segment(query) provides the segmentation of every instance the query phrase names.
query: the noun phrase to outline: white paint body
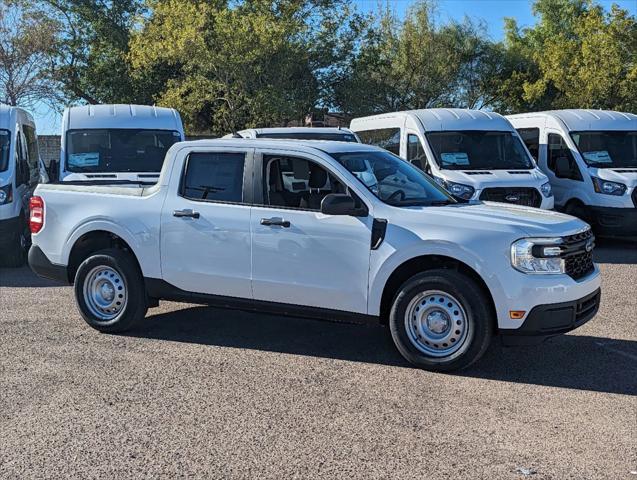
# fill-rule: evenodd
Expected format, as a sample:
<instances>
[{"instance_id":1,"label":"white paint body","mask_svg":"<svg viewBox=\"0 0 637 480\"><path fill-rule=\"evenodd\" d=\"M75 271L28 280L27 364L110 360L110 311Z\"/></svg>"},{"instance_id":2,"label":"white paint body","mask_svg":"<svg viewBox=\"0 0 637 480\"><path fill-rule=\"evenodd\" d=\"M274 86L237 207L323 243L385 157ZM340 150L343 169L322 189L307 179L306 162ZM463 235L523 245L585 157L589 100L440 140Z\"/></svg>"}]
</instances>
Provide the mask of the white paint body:
<instances>
[{"instance_id":1,"label":"white paint body","mask_svg":"<svg viewBox=\"0 0 637 480\"><path fill-rule=\"evenodd\" d=\"M150 188L123 188L69 185L41 185L36 192L45 202L44 228L32 239L54 265L67 265L72 247L81 235L96 230L112 232L126 241L139 261L144 276L163 280L188 291L325 308L379 316L382 292L391 273L404 262L423 255L443 255L465 263L484 280L495 302L498 325L501 329L517 329L523 321L509 319L509 310L530 310L536 305L574 301L596 291L601 283L597 266L591 274L577 281L566 275L526 275L512 268L510 258L511 243L523 237L545 237L571 235L587 227L585 223L571 216L538 209L492 203L400 208L384 204L329 154L334 153L377 149L371 146L338 142L293 142L262 140L222 139L178 143L169 150L159 181ZM367 217L332 216L313 211L299 211L269 206L192 202L177 195L184 163L190 152L225 151L255 153L290 155L318 162L359 196L370 211ZM374 217L389 220L385 238L378 250L370 249L371 227ZM291 228L271 228L261 225L259 220L266 217L281 217L290 221ZM174 209L195 208L202 216L198 219L176 218L171 215Z\"/></svg>"},{"instance_id":2,"label":"white paint body","mask_svg":"<svg viewBox=\"0 0 637 480\"><path fill-rule=\"evenodd\" d=\"M185 136L183 126L179 113L174 109L154 106L119 104L104 104L102 105L90 105L70 107L66 108L63 115L61 131L61 147L59 163L59 178L63 181L87 181L104 179L109 180L154 182L159 176L159 172L139 172L133 171L109 172L105 175L98 172L84 173L72 172L67 169L67 147L69 131L80 130L129 129L161 130L172 131L179 133L179 141L185 141ZM133 164L130 169L135 169Z\"/></svg>"},{"instance_id":3,"label":"white paint body","mask_svg":"<svg viewBox=\"0 0 637 480\"><path fill-rule=\"evenodd\" d=\"M485 188L512 187L528 187L537 189L542 199L540 208L553 209L554 201L552 196L546 197L540 193L540 187L549 181L547 176L537 167L528 153L534 168L526 169L526 173L519 173L523 170L517 168L499 169L491 169L487 171L473 170L469 168L458 170L441 168L435 160L434 152L426 135L429 132L460 131L494 131L509 132L518 136L512 125L502 116L496 113L476 110L438 108L396 112L352 119L350 129L357 133L371 130L395 128L400 130L400 157L407 159L407 141L410 134L416 136L425 151L428 173L445 181L471 186L475 191L471 199L479 199Z\"/></svg>"},{"instance_id":4,"label":"white paint body","mask_svg":"<svg viewBox=\"0 0 637 480\"><path fill-rule=\"evenodd\" d=\"M0 172L0 187L6 187L11 185L13 201L0 205L0 221L14 219L22 215L28 220L29 199L37 183L47 177L38 153L36 159L29 159L29 163L34 162L36 166L29 171L29 183L18 182L16 177L17 169L17 152L19 143L25 155L29 155L24 131L24 127L28 126L35 130L35 123L32 115L20 108L0 104L0 129L7 132L10 139L7 168Z\"/></svg>"},{"instance_id":5,"label":"white paint body","mask_svg":"<svg viewBox=\"0 0 637 480\"><path fill-rule=\"evenodd\" d=\"M629 113L594 110L578 110L574 109L519 114L506 117L516 129L524 129L535 128L539 129L539 152L538 165L550 180L554 193L556 205L562 207L572 200L578 200L587 206L622 208L636 208L630 196L637 187L637 168L598 168L587 165L571 136L571 132L600 131L637 131L637 115ZM551 133L560 135L571 152L582 175L582 181L558 177L547 167L547 149L548 137ZM627 188L626 194L620 196L610 195L595 192L591 176L624 184Z\"/></svg>"},{"instance_id":6,"label":"white paint body","mask_svg":"<svg viewBox=\"0 0 637 480\"><path fill-rule=\"evenodd\" d=\"M288 139L286 140L297 139L310 140L312 135L330 135L338 137L343 137L343 141L353 141L360 142L356 134L349 129L345 128L329 127L274 127L270 128L259 128L247 129L236 132L236 134L243 138L249 138L253 139L260 138L271 138L267 136L275 136L280 139ZM221 138L236 138L234 134L228 134ZM337 140L335 137L333 140Z\"/></svg>"}]
</instances>

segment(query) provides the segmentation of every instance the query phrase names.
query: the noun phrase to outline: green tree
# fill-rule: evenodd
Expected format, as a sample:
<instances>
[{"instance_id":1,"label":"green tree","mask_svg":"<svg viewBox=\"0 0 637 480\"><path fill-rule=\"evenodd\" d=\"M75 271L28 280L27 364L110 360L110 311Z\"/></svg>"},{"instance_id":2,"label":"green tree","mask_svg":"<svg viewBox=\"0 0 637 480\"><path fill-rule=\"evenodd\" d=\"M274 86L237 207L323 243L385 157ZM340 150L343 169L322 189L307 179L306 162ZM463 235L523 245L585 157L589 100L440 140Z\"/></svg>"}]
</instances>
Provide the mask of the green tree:
<instances>
[{"instance_id":1,"label":"green tree","mask_svg":"<svg viewBox=\"0 0 637 480\"><path fill-rule=\"evenodd\" d=\"M501 89L503 100L500 105L505 111L517 111L550 108L602 108L635 111L637 106L637 19L615 5L608 12L591 0L537 0L534 5L534 13L540 18L535 26L520 30L514 20L509 19L506 26L506 43L508 54L518 60L507 78L503 78Z\"/></svg>"},{"instance_id":2,"label":"green tree","mask_svg":"<svg viewBox=\"0 0 637 480\"><path fill-rule=\"evenodd\" d=\"M228 5L224 2L157 0L150 4L152 13L132 40L130 57L136 72L153 79L159 89L155 99L160 104L173 106L180 111L188 129L222 134L246 127L282 124L294 119L301 119L319 103L321 87L320 76L333 59L319 40L332 36L339 30L333 19L338 16L342 3L338 1L281 0L277 1L251 0Z\"/></svg>"}]
</instances>

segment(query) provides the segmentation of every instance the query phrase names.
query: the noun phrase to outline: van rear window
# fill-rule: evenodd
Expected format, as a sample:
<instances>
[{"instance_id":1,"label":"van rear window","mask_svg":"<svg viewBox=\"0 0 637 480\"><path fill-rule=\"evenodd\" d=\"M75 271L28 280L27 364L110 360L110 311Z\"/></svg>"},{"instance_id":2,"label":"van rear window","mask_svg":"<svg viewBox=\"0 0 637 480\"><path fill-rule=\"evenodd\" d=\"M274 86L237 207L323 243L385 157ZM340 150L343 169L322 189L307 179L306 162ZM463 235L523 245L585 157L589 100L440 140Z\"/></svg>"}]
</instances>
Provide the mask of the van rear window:
<instances>
[{"instance_id":1,"label":"van rear window","mask_svg":"<svg viewBox=\"0 0 637 480\"><path fill-rule=\"evenodd\" d=\"M66 150L66 171L74 172L159 172L162 167L166 152L174 144L182 139L177 131L163 130L137 129L90 129L88 130L72 130L67 133Z\"/></svg>"}]
</instances>

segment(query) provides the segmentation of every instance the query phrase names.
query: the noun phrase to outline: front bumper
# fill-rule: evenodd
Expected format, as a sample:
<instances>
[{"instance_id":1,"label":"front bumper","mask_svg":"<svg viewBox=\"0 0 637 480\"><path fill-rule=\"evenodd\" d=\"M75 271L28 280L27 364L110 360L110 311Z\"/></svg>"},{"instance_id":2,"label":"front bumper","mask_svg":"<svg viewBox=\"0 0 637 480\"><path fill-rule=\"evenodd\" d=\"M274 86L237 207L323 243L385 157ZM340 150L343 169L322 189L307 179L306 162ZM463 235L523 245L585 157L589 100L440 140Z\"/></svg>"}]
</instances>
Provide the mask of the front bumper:
<instances>
[{"instance_id":1,"label":"front bumper","mask_svg":"<svg viewBox=\"0 0 637 480\"><path fill-rule=\"evenodd\" d=\"M522 325L516 329L499 329L504 345L526 345L540 343L548 338L574 330L590 320L595 316L599 308L601 297L601 288L596 291L577 300L554 304L538 305L530 311Z\"/></svg>"},{"instance_id":2,"label":"front bumper","mask_svg":"<svg viewBox=\"0 0 637 480\"><path fill-rule=\"evenodd\" d=\"M69 285L68 270L66 266L53 264L44 253L37 245L32 245L28 254L28 263L32 271L41 277L57 281Z\"/></svg>"},{"instance_id":3,"label":"front bumper","mask_svg":"<svg viewBox=\"0 0 637 480\"><path fill-rule=\"evenodd\" d=\"M622 237L637 237L637 207L631 208L620 208L588 206L589 214L587 220L593 227L596 234L601 236Z\"/></svg>"}]
</instances>

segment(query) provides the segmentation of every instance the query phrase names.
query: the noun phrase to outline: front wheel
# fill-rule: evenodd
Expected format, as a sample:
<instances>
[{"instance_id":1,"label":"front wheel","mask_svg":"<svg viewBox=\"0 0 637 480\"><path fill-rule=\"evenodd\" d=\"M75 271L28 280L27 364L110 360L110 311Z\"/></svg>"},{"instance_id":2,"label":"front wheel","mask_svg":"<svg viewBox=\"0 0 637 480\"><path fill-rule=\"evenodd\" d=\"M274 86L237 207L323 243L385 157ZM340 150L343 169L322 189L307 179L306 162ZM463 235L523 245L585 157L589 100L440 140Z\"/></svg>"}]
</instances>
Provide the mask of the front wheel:
<instances>
[{"instance_id":1,"label":"front wheel","mask_svg":"<svg viewBox=\"0 0 637 480\"><path fill-rule=\"evenodd\" d=\"M110 333L121 332L131 328L145 317L148 307L143 278L135 259L130 253L117 249L108 249L97 252L82 262L77 271L74 284L75 297L81 316L89 325L97 330Z\"/></svg>"},{"instance_id":2,"label":"front wheel","mask_svg":"<svg viewBox=\"0 0 637 480\"><path fill-rule=\"evenodd\" d=\"M488 348L493 332L493 319L488 300L484 292L471 278L452 270L436 269L416 275L405 282L396 294L390 313L389 323L392 337L396 346L405 359L421 368L434 371L452 371L467 367L480 358Z\"/></svg>"}]
</instances>

